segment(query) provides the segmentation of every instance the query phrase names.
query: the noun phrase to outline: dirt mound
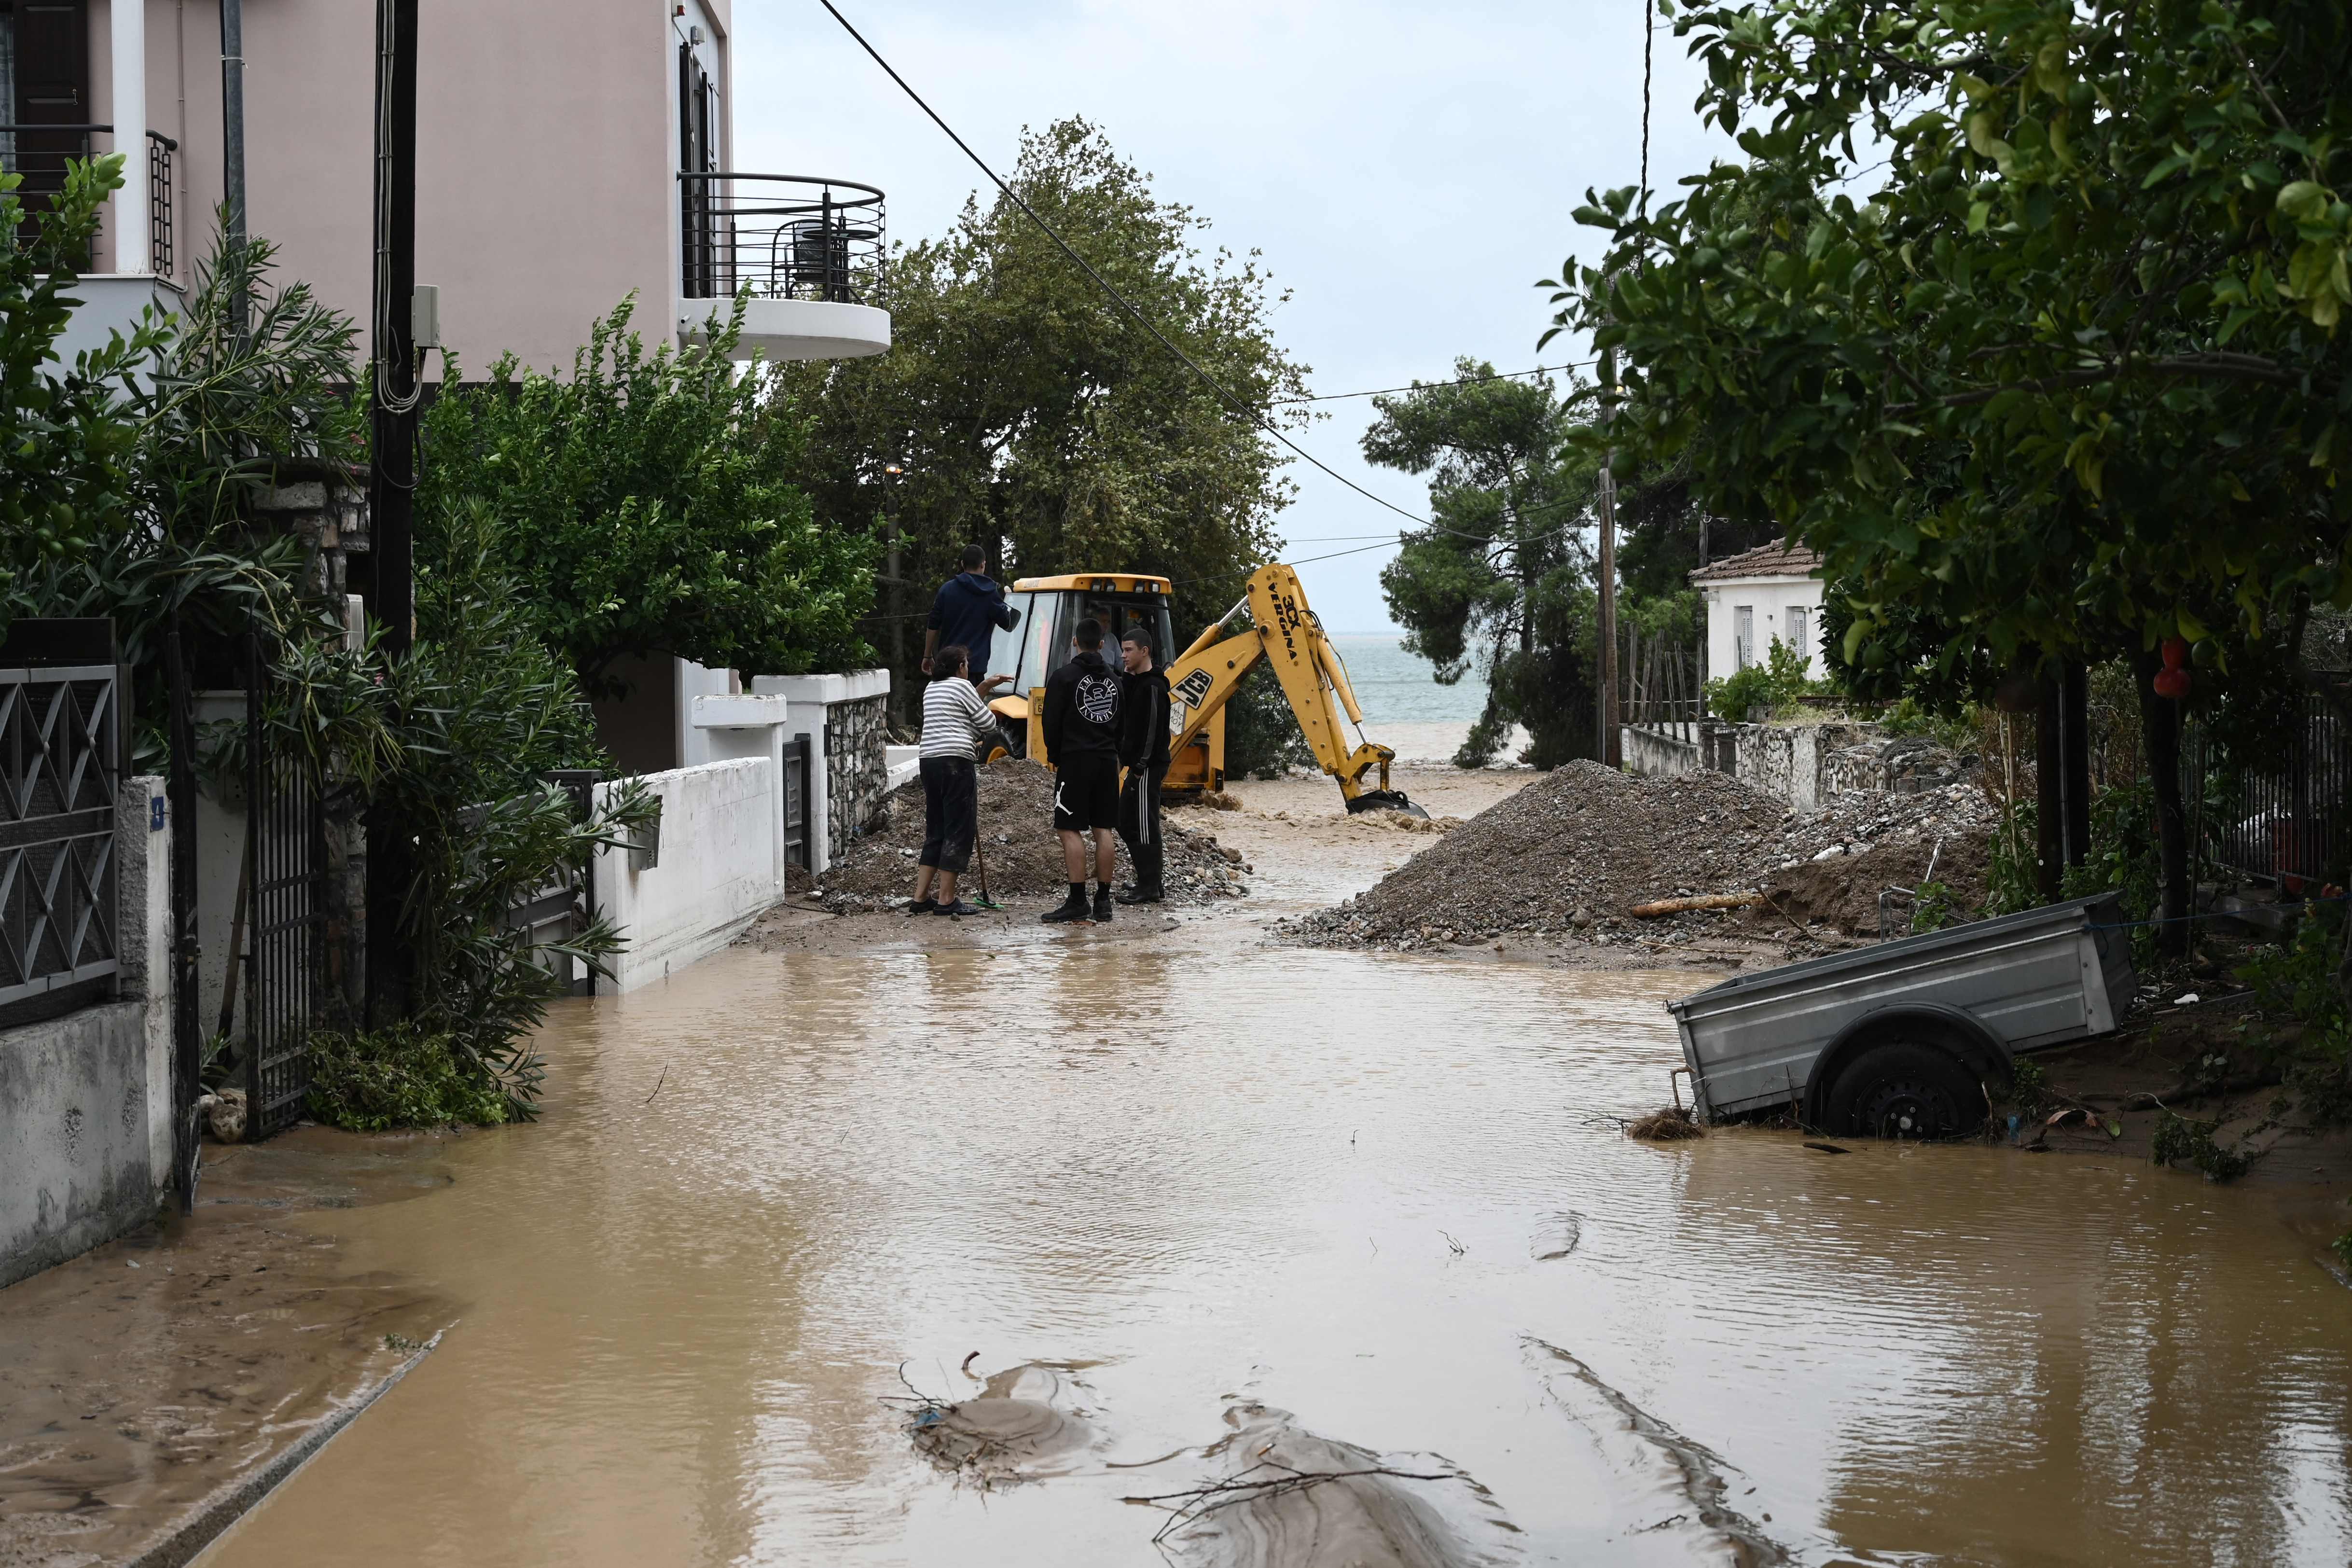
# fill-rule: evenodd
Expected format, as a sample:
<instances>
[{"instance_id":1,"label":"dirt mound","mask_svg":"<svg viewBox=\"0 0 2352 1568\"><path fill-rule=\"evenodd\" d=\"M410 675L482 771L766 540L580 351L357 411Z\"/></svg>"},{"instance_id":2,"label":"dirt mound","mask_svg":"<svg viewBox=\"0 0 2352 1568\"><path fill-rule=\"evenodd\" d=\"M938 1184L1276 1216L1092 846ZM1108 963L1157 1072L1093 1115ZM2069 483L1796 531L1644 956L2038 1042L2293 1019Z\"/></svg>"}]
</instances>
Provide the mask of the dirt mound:
<instances>
[{"instance_id":1,"label":"dirt mound","mask_svg":"<svg viewBox=\"0 0 2352 1568\"><path fill-rule=\"evenodd\" d=\"M1681 941L1733 918L1748 928L1818 919L1851 934L1877 934L1877 891L1888 885L1915 886L1939 838L1944 844L1937 872L1969 908L1979 902L1993 807L1979 790L1962 785L1909 795L1843 794L1821 815L1804 816L1722 773L1708 772L1653 780L1579 761L1559 768L1474 817L1355 900L1286 926L1285 934L1313 945L1413 947L1489 941L1509 932L1586 934L1604 942L1636 927L1644 937ZM1699 911L1634 921L1630 908L1657 899L1759 889L1787 913L1762 906L1731 917Z\"/></svg>"},{"instance_id":2,"label":"dirt mound","mask_svg":"<svg viewBox=\"0 0 2352 1568\"><path fill-rule=\"evenodd\" d=\"M1067 886L1060 844L1052 826L1053 774L1026 760L1005 758L979 768L979 851L985 859L988 889L998 899L1060 899ZM902 904L910 893L923 835L924 811L920 782L916 780L886 796L882 812L816 884L824 906L836 912L858 912ZM1237 852L1221 849L1213 835L1184 826L1174 812L1162 812L1166 838L1165 873L1170 902L1201 904L1245 893L1247 869ZM981 867L976 858L961 887L975 898L981 886ZM1118 880L1131 880L1134 873L1123 844L1117 850Z\"/></svg>"}]
</instances>

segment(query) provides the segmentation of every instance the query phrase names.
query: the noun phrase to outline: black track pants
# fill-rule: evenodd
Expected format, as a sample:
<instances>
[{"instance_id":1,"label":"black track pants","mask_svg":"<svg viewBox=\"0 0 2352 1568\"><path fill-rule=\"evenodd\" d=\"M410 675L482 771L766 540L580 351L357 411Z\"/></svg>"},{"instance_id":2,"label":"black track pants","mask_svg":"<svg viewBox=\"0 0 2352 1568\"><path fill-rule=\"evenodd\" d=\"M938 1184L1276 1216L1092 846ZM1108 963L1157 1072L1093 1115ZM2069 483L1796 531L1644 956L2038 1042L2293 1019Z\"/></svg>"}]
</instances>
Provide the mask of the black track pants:
<instances>
[{"instance_id":1,"label":"black track pants","mask_svg":"<svg viewBox=\"0 0 2352 1568\"><path fill-rule=\"evenodd\" d=\"M925 795L925 837L918 864L961 876L969 863L976 833L976 774L973 762L968 758L935 757L919 759L919 770Z\"/></svg>"},{"instance_id":2,"label":"black track pants","mask_svg":"<svg viewBox=\"0 0 2352 1568\"><path fill-rule=\"evenodd\" d=\"M1118 834L1127 847L1135 868L1139 886L1149 889L1162 887L1164 861L1160 816L1160 791L1167 767L1164 763L1155 767L1130 769L1118 802Z\"/></svg>"}]
</instances>

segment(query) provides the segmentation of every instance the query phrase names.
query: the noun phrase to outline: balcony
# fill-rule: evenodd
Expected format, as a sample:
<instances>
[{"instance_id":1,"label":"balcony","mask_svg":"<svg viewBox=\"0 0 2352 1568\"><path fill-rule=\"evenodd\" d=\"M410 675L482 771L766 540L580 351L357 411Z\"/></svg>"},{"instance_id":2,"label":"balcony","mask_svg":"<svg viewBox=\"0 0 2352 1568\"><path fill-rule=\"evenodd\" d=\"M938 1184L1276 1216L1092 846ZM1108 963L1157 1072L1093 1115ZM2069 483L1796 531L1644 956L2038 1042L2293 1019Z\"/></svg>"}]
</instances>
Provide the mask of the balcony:
<instances>
[{"instance_id":1,"label":"balcony","mask_svg":"<svg viewBox=\"0 0 2352 1568\"><path fill-rule=\"evenodd\" d=\"M181 290L172 280L175 262L173 199L173 159L179 143L152 130L145 134L147 149L143 212L144 243L121 244L119 228L126 207L137 214L141 204L125 204L121 192L101 214L100 253L111 256L111 271L80 273L69 296L79 301L55 346L58 364L70 366L80 353L104 348L112 334L131 335L150 306L173 315L182 309ZM94 156L93 136L112 136L112 128L104 124L0 124L0 169L23 176L18 194L27 213L26 230L63 188L68 162ZM134 163L126 170L126 180L138 180L142 174Z\"/></svg>"},{"instance_id":2,"label":"balcony","mask_svg":"<svg viewBox=\"0 0 2352 1568\"><path fill-rule=\"evenodd\" d=\"M887 245L884 193L856 182L798 176L718 173L681 173L678 328L682 340L698 339L711 316L726 317L739 293L748 297L739 354L759 353L771 361L849 358L878 354L890 346L890 317L873 302Z\"/></svg>"}]
</instances>

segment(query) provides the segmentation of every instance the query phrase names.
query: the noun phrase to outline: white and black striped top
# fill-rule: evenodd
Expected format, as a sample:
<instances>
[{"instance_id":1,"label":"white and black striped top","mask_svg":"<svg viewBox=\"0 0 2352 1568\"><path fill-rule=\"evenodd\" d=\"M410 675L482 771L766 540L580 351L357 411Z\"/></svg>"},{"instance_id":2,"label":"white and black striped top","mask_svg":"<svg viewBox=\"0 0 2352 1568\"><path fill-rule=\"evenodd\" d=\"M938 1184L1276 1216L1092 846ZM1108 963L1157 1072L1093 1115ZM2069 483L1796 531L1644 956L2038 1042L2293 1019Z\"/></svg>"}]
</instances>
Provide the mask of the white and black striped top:
<instances>
[{"instance_id":1,"label":"white and black striped top","mask_svg":"<svg viewBox=\"0 0 2352 1568\"><path fill-rule=\"evenodd\" d=\"M970 680L960 676L930 681L925 691L919 754L922 759L949 758L976 759L982 737L994 738L994 717Z\"/></svg>"}]
</instances>

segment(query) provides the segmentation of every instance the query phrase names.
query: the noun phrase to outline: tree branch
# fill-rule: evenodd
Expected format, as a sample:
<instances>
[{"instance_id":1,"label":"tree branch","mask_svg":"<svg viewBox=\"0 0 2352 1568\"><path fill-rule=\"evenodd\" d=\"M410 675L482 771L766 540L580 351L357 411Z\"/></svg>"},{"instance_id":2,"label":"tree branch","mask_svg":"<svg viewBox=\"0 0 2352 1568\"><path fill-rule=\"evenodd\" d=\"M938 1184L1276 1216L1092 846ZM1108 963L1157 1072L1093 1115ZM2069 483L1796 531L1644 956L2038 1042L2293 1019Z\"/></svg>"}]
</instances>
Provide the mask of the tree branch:
<instances>
[{"instance_id":1,"label":"tree branch","mask_svg":"<svg viewBox=\"0 0 2352 1568\"><path fill-rule=\"evenodd\" d=\"M2138 374L2240 381L2290 387L2301 385L2303 376L2259 356L2216 352L2169 356L2159 359L2120 362L2053 376L1948 395L1927 402L1888 405L1885 413L1896 417L1931 407L1954 408L1979 405L2010 391L2042 393L2102 384Z\"/></svg>"}]
</instances>

